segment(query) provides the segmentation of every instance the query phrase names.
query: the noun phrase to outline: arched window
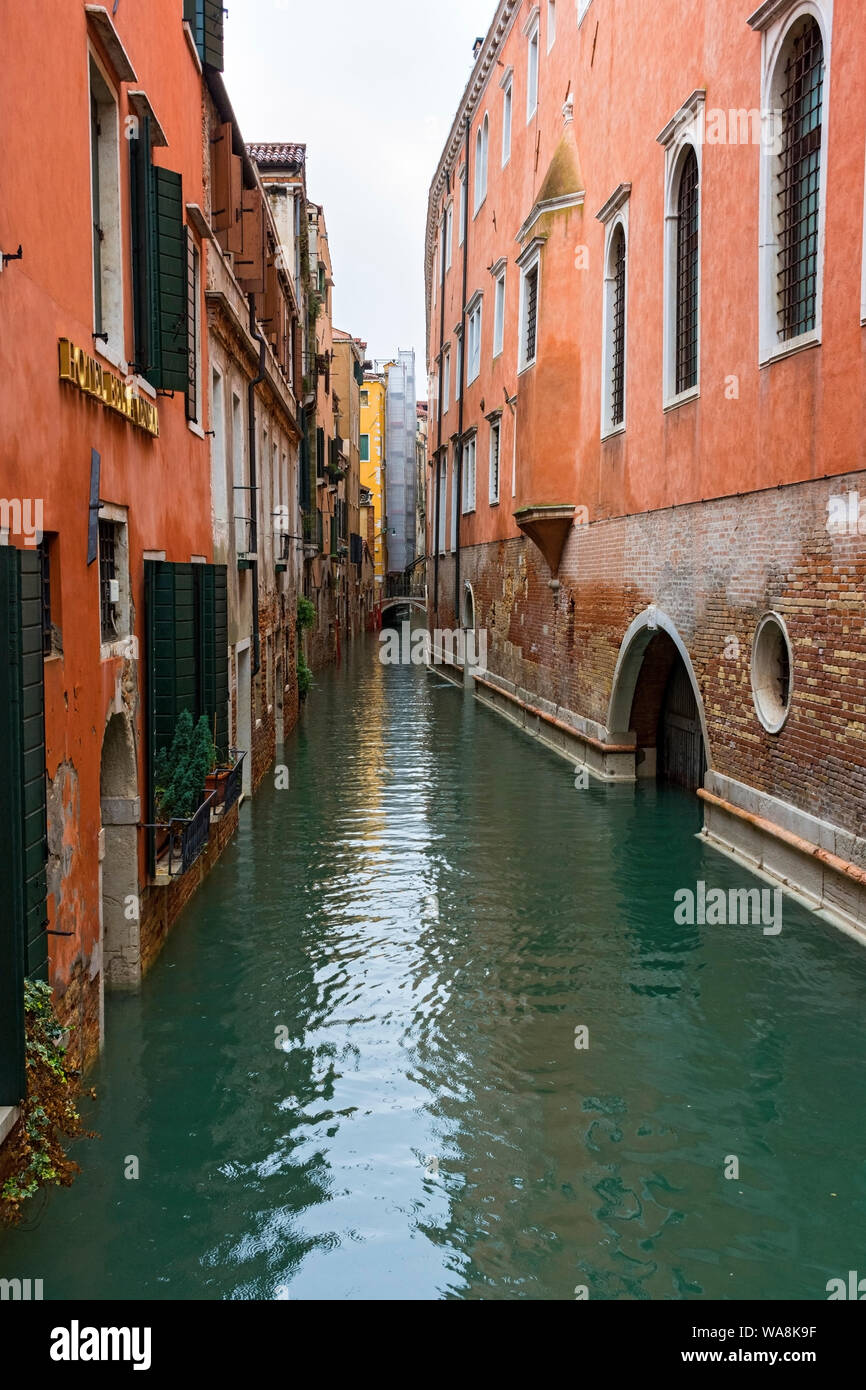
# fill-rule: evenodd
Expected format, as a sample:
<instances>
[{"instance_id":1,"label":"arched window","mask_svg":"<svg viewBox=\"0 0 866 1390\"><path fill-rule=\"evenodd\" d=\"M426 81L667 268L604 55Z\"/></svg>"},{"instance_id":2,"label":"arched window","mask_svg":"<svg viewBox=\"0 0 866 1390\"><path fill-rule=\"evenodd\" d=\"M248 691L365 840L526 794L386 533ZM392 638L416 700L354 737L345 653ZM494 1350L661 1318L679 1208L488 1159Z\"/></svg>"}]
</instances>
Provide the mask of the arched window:
<instances>
[{"instance_id":1,"label":"arched window","mask_svg":"<svg viewBox=\"0 0 866 1390\"><path fill-rule=\"evenodd\" d=\"M627 246L625 225L621 216L608 227L605 266L603 397L602 433L607 434L623 429L625 421L626 347L627 319Z\"/></svg>"},{"instance_id":2,"label":"arched window","mask_svg":"<svg viewBox=\"0 0 866 1390\"><path fill-rule=\"evenodd\" d=\"M680 172L677 205L676 264L676 312L675 383L676 395L691 389L698 384L699 306L699 247L700 195L698 162L694 148L689 147L683 159Z\"/></svg>"},{"instance_id":3,"label":"arched window","mask_svg":"<svg viewBox=\"0 0 866 1390\"><path fill-rule=\"evenodd\" d=\"M760 295L760 359L763 364L821 340L822 296L827 165L827 106L830 88L832 0L791 0L784 6L761 6L749 22L763 32L761 105L764 123L761 159Z\"/></svg>"},{"instance_id":4,"label":"arched window","mask_svg":"<svg viewBox=\"0 0 866 1390\"><path fill-rule=\"evenodd\" d=\"M486 198L488 181L489 121L489 117L485 114L483 122L479 128L476 137L475 190L474 211L477 212Z\"/></svg>"},{"instance_id":5,"label":"arched window","mask_svg":"<svg viewBox=\"0 0 866 1390\"><path fill-rule=\"evenodd\" d=\"M776 175L779 224L777 278L779 310L778 337L783 342L814 330L817 320L819 223L821 196L821 164L823 113L824 49L820 26L810 15L793 28L780 63L782 77L779 107L781 114L780 148Z\"/></svg>"}]
</instances>

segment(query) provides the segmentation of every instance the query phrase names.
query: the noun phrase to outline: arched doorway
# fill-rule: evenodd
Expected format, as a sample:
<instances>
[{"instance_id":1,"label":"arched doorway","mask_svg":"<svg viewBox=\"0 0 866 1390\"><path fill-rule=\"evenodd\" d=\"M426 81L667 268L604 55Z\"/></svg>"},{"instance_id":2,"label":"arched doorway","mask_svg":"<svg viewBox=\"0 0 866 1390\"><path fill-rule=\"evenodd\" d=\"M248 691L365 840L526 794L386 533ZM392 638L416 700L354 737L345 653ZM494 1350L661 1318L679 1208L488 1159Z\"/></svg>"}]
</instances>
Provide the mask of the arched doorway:
<instances>
[{"instance_id":1,"label":"arched doorway","mask_svg":"<svg viewBox=\"0 0 866 1390\"><path fill-rule=\"evenodd\" d=\"M101 869L102 944L104 977L107 987L120 990L137 989L141 979L140 910L138 875L138 827L140 816L134 736L130 722L124 714L113 714L106 727L101 756L100 790L103 833L103 851Z\"/></svg>"},{"instance_id":2,"label":"arched doorway","mask_svg":"<svg viewBox=\"0 0 866 1390\"><path fill-rule=\"evenodd\" d=\"M673 623L658 610L650 609L632 624L622 646L614 680L608 726L612 737L634 733L636 744L636 772L638 777L654 777L695 791L703 785L710 762L705 716L690 657Z\"/></svg>"}]
</instances>

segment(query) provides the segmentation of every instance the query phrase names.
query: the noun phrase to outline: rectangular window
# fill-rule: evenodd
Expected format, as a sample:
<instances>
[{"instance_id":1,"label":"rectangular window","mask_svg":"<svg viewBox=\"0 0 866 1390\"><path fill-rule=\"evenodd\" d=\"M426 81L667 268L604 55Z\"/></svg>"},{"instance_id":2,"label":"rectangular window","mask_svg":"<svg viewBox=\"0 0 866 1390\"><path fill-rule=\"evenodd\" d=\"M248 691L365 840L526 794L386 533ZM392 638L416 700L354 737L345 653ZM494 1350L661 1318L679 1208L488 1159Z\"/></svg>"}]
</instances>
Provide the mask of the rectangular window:
<instances>
[{"instance_id":1,"label":"rectangular window","mask_svg":"<svg viewBox=\"0 0 866 1390\"><path fill-rule=\"evenodd\" d=\"M459 400L462 394L463 378L463 343L462 336L458 336L456 361L455 370L455 400Z\"/></svg>"},{"instance_id":2,"label":"rectangular window","mask_svg":"<svg viewBox=\"0 0 866 1390\"><path fill-rule=\"evenodd\" d=\"M360 391L360 404L362 408L369 408L369 391L365 389Z\"/></svg>"},{"instance_id":3,"label":"rectangular window","mask_svg":"<svg viewBox=\"0 0 866 1390\"><path fill-rule=\"evenodd\" d=\"M548 0L547 7L547 51L550 51L555 42L556 36L556 0Z\"/></svg>"},{"instance_id":4,"label":"rectangular window","mask_svg":"<svg viewBox=\"0 0 866 1390\"><path fill-rule=\"evenodd\" d=\"M443 452L440 457L438 466L439 472L439 500L438 533L438 547L440 555L444 555L446 551L447 521L447 454Z\"/></svg>"},{"instance_id":5,"label":"rectangular window","mask_svg":"<svg viewBox=\"0 0 866 1390\"><path fill-rule=\"evenodd\" d=\"M452 467L451 512L451 552L457 551L457 504L458 482L458 468L460 464L461 453L459 445L455 444L453 451Z\"/></svg>"},{"instance_id":6,"label":"rectangular window","mask_svg":"<svg viewBox=\"0 0 866 1390\"><path fill-rule=\"evenodd\" d=\"M109 644L127 635L127 622L123 611L122 554L124 547L123 527L114 521L99 519L99 559L101 638L103 644Z\"/></svg>"},{"instance_id":7,"label":"rectangular window","mask_svg":"<svg viewBox=\"0 0 866 1390\"><path fill-rule=\"evenodd\" d=\"M105 352L117 363L124 362L122 241L120 207L119 134L117 102L95 61L90 59L90 134L91 156L93 296L94 333Z\"/></svg>"},{"instance_id":8,"label":"rectangular window","mask_svg":"<svg viewBox=\"0 0 866 1390\"><path fill-rule=\"evenodd\" d=\"M499 504L500 498L500 457L501 435L501 422L497 420L491 424L490 437L489 486L489 500L491 505Z\"/></svg>"},{"instance_id":9,"label":"rectangular window","mask_svg":"<svg viewBox=\"0 0 866 1390\"><path fill-rule=\"evenodd\" d=\"M459 207L458 244L462 246L464 242L465 234L467 211L467 201L466 172L465 167L459 172Z\"/></svg>"},{"instance_id":10,"label":"rectangular window","mask_svg":"<svg viewBox=\"0 0 866 1390\"><path fill-rule=\"evenodd\" d=\"M453 205L449 204L445 213L445 262L446 270L451 267L453 255Z\"/></svg>"},{"instance_id":11,"label":"rectangular window","mask_svg":"<svg viewBox=\"0 0 866 1390\"><path fill-rule=\"evenodd\" d=\"M188 421L200 424L202 415L201 404L201 319L200 306L201 284L201 255L190 228L186 228L187 245L188 291L187 329L188 335L188 383L186 395L186 412Z\"/></svg>"},{"instance_id":12,"label":"rectangular window","mask_svg":"<svg viewBox=\"0 0 866 1390\"><path fill-rule=\"evenodd\" d=\"M450 404L450 390L451 356L450 349L445 349L443 353L442 386L442 409L443 415L448 412Z\"/></svg>"},{"instance_id":13,"label":"rectangular window","mask_svg":"<svg viewBox=\"0 0 866 1390\"><path fill-rule=\"evenodd\" d=\"M537 348L539 273L539 264L537 259L524 270L522 282L520 337L519 350L519 368L522 370L532 365L536 360Z\"/></svg>"},{"instance_id":14,"label":"rectangular window","mask_svg":"<svg viewBox=\"0 0 866 1390\"><path fill-rule=\"evenodd\" d=\"M462 508L463 514L474 512L476 503L476 437L474 436L465 443L463 450Z\"/></svg>"},{"instance_id":15,"label":"rectangular window","mask_svg":"<svg viewBox=\"0 0 866 1390\"><path fill-rule=\"evenodd\" d=\"M513 112L513 82L510 78L503 93L503 125L502 148L502 167L508 165L511 155Z\"/></svg>"},{"instance_id":16,"label":"rectangular window","mask_svg":"<svg viewBox=\"0 0 866 1390\"><path fill-rule=\"evenodd\" d=\"M470 311L468 319L467 385L475 381L479 377L481 361L482 305L480 301Z\"/></svg>"},{"instance_id":17,"label":"rectangular window","mask_svg":"<svg viewBox=\"0 0 866 1390\"><path fill-rule=\"evenodd\" d=\"M494 313L494 331L493 354L494 358L502 353L504 346L505 310L506 274L504 268L496 279L495 286Z\"/></svg>"},{"instance_id":18,"label":"rectangular window","mask_svg":"<svg viewBox=\"0 0 866 1390\"><path fill-rule=\"evenodd\" d=\"M360 461L367 464L370 460L370 438L369 434L362 434L360 437Z\"/></svg>"},{"instance_id":19,"label":"rectangular window","mask_svg":"<svg viewBox=\"0 0 866 1390\"><path fill-rule=\"evenodd\" d=\"M539 70L539 26L537 13L528 34L527 79L527 123L535 115L538 104Z\"/></svg>"},{"instance_id":20,"label":"rectangular window","mask_svg":"<svg viewBox=\"0 0 866 1390\"><path fill-rule=\"evenodd\" d=\"M50 657L54 652L51 594L51 551L56 545L56 537L52 538L44 536L38 548L40 571L41 619L42 635L42 649L44 657Z\"/></svg>"}]
</instances>

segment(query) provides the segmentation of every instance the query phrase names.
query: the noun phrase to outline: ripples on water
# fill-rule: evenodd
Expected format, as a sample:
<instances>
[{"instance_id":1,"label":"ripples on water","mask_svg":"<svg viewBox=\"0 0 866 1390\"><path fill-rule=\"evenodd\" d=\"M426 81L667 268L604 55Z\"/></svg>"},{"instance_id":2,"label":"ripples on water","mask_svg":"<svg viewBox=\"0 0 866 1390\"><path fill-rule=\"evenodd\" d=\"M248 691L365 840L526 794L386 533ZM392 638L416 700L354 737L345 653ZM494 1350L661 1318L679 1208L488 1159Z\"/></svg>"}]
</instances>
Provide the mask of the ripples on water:
<instances>
[{"instance_id":1,"label":"ripples on water","mask_svg":"<svg viewBox=\"0 0 866 1390\"><path fill-rule=\"evenodd\" d=\"M378 664L371 641L320 682L284 754L291 789L265 788L242 813L241 832L183 918L139 998L108 1000L106 1057L93 1077L99 1096L91 1121L103 1138L80 1146L83 1177L36 1210L29 1227L0 1240L0 1272L44 1278L46 1297L197 1298L571 1298L580 1284L595 1298L824 1298L826 1280L862 1266L866 1220L863 1011L866 953L786 900L783 935L766 939L757 927L691 928L673 924L673 893L704 878L711 886L752 886L745 873L694 838L701 819L694 798L656 786L575 790L569 767L434 676ZM124 1158L139 1156L140 1181L124 1180ZM723 1177L729 1155L739 1157L740 1180ZM575 1050L577 1026L589 1028L589 1051Z\"/></svg>"}]
</instances>

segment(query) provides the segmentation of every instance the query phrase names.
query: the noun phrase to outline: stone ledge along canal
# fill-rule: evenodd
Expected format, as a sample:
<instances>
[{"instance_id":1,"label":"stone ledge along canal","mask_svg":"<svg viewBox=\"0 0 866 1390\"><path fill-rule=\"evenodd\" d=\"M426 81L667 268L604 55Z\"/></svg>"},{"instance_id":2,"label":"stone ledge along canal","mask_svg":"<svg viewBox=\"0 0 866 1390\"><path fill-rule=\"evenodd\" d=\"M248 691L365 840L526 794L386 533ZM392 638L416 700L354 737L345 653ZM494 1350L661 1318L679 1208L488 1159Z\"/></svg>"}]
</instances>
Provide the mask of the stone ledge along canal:
<instances>
[{"instance_id":1,"label":"stone ledge along canal","mask_svg":"<svg viewBox=\"0 0 866 1390\"><path fill-rule=\"evenodd\" d=\"M571 1299L582 1285L591 1299L826 1299L826 1281L863 1267L866 1226L866 950L786 898L782 934L768 937L759 926L681 926L673 920L676 890L766 886L698 840L699 802L670 786L576 788L572 768L433 673L379 664L372 639L356 645L341 669L320 675L299 727L280 754L291 784L277 791L273 776L242 810L238 836L179 922L139 996L107 999L105 1056L87 1078L98 1098L85 1102L85 1122L101 1136L73 1146L83 1171L73 1187L36 1199L23 1228L0 1235L0 1275L43 1279L45 1299Z\"/></svg>"}]
</instances>

